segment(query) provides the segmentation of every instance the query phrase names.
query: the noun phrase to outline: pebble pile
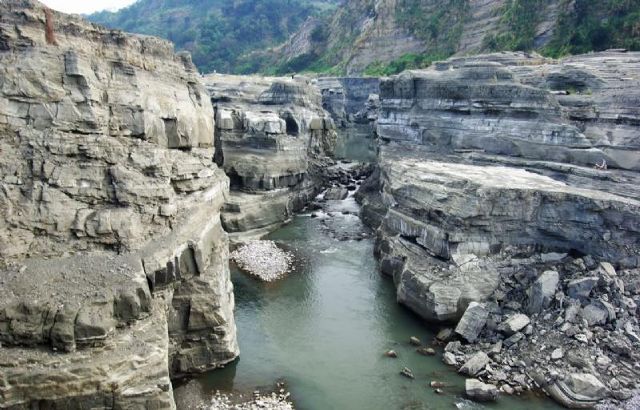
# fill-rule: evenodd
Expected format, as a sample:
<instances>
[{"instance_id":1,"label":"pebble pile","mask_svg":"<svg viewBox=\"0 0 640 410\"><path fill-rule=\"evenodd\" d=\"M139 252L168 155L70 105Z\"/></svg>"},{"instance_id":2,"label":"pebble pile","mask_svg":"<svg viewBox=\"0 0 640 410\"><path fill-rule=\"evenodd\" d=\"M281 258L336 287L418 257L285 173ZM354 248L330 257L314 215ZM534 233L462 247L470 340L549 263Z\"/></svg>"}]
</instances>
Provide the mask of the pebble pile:
<instances>
[{"instance_id":1,"label":"pebble pile","mask_svg":"<svg viewBox=\"0 0 640 410\"><path fill-rule=\"evenodd\" d=\"M286 393L282 388L278 394L274 392L268 395L262 395L258 392L254 392L252 399L235 404L230 396L217 392L208 407L204 407L203 409L216 410L256 410L260 409L273 410L295 410L292 404L289 400L290 393Z\"/></svg>"},{"instance_id":2,"label":"pebble pile","mask_svg":"<svg viewBox=\"0 0 640 410\"><path fill-rule=\"evenodd\" d=\"M293 259L291 254L279 248L273 241L263 240L255 240L246 243L230 254L230 257L241 269L255 276L264 281L269 282L279 279L289 272L290 272Z\"/></svg>"}]
</instances>

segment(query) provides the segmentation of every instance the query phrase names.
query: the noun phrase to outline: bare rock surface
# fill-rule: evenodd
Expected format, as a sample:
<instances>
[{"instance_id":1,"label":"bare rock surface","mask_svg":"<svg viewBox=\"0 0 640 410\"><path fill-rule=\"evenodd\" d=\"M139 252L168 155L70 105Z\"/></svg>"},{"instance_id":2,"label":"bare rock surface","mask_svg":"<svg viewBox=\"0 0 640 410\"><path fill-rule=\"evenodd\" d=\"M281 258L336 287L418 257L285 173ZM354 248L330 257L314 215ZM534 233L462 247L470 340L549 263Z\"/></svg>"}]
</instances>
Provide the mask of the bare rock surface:
<instances>
[{"instance_id":1,"label":"bare rock surface","mask_svg":"<svg viewBox=\"0 0 640 410\"><path fill-rule=\"evenodd\" d=\"M638 277L640 264L639 140L638 135L640 54L615 50L553 61L534 54L504 53L450 59L425 70L408 71L381 81L377 131L380 141L377 169L358 191L364 221L377 229L376 253L383 273L393 276L399 301L430 321L461 320L457 334L471 344L447 345L444 361L460 368L478 354L485 353L494 361L478 373L477 379L511 393L540 387L566 406L592 406L604 399L623 405L638 387ZM473 301L485 305L487 313L471 323L463 317ZM588 387L574 381L595 379L607 388Z\"/></svg>"},{"instance_id":2,"label":"bare rock surface","mask_svg":"<svg viewBox=\"0 0 640 410\"><path fill-rule=\"evenodd\" d=\"M319 91L306 77L280 78L252 76L248 77L212 74L206 76L204 80L215 108L217 140L216 162L225 170L231 181L231 192L225 204L222 217L223 225L233 238L259 236L278 226L304 207L316 196L322 185L321 169L332 162L328 157L332 154L336 142L335 125L330 115L322 107L322 99Z\"/></svg>"},{"instance_id":3,"label":"bare rock surface","mask_svg":"<svg viewBox=\"0 0 640 410\"><path fill-rule=\"evenodd\" d=\"M10 0L0 3L0 224L0 370L2 407L18 409L38 407L65 408L174 408L171 379L216 368L234 359L238 354L233 313L233 296L228 267L228 240L220 221L220 210L229 189L229 180L214 163L214 113L208 95L188 55L174 53L171 43L151 37L131 35L98 27L77 17L54 12L31 0Z\"/></svg>"}]
</instances>

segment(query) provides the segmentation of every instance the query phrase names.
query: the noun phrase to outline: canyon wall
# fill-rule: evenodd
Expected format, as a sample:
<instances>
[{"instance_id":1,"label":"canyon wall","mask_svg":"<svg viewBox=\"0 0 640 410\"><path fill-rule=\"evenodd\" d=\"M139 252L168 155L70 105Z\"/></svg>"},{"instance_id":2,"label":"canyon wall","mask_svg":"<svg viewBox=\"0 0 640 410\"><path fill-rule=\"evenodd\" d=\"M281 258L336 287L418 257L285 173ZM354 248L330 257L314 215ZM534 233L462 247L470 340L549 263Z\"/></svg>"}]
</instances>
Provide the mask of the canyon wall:
<instances>
[{"instance_id":1,"label":"canyon wall","mask_svg":"<svg viewBox=\"0 0 640 410\"><path fill-rule=\"evenodd\" d=\"M560 403L571 408L591 407L605 398L619 405L638 389L640 332L639 314L640 298L640 137L640 54L612 51L553 60L522 53L504 53L452 59L438 63L428 70L410 71L382 80L377 131L380 140L377 170L358 192L364 221L377 229L376 251L382 272L393 277L399 301L429 321L458 324L437 336L447 344L442 360L470 377L476 377L489 384L483 388L507 394L540 387Z\"/></svg>"},{"instance_id":2,"label":"canyon wall","mask_svg":"<svg viewBox=\"0 0 640 410\"><path fill-rule=\"evenodd\" d=\"M277 227L306 205L318 194L322 184L320 169L331 163L330 159L336 143L335 125L329 114L323 110L321 95L308 79L303 77L290 78L246 77L213 74L204 78L215 108L217 140L216 162L225 170L231 181L231 193L225 203L222 217L223 227L235 237L261 236Z\"/></svg>"},{"instance_id":3,"label":"canyon wall","mask_svg":"<svg viewBox=\"0 0 640 410\"><path fill-rule=\"evenodd\" d=\"M510 265L513 253L533 255L555 252L591 255L627 268L640 265L640 203L637 199L640 163L638 71L640 60L638 54L610 52L569 58L560 62L526 54L506 53L448 60L423 71L410 71L381 81L381 105L377 131L381 140L378 185L371 188L363 216L374 225L381 224L379 245L383 270L395 276L399 299L430 320L459 319L470 301L486 299L498 287L501 264ZM596 167L606 163L607 170Z\"/></svg>"},{"instance_id":4,"label":"canyon wall","mask_svg":"<svg viewBox=\"0 0 640 410\"><path fill-rule=\"evenodd\" d=\"M0 3L0 175L0 255L2 259L0 317L0 400L3 408L174 408L171 379L215 368L233 360L238 354L233 313L233 296L228 267L228 240L220 222L220 209L229 190L229 180L214 163L214 109L188 54L174 54L172 44L162 40L103 29L72 16L50 11L33 0L11 0Z\"/></svg>"}]
</instances>

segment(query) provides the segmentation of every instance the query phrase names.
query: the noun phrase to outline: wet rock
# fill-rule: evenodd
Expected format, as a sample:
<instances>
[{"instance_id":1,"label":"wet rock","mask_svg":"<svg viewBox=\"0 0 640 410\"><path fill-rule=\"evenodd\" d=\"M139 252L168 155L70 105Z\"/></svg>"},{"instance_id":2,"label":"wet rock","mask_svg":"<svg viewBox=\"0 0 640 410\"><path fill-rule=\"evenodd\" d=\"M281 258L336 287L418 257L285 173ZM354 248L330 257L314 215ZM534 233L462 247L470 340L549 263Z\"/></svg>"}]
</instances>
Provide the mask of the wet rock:
<instances>
[{"instance_id":1,"label":"wet rock","mask_svg":"<svg viewBox=\"0 0 640 410\"><path fill-rule=\"evenodd\" d=\"M405 377L412 379L416 378L415 377L411 369L405 367L401 370L400 374Z\"/></svg>"},{"instance_id":2,"label":"wet rock","mask_svg":"<svg viewBox=\"0 0 640 410\"><path fill-rule=\"evenodd\" d=\"M506 394L508 395L512 395L516 392L515 391L509 384L505 384L503 385L502 385L500 390Z\"/></svg>"},{"instance_id":3,"label":"wet rock","mask_svg":"<svg viewBox=\"0 0 640 410\"><path fill-rule=\"evenodd\" d=\"M342 187L335 187L328 189L325 193L324 198L327 200L342 200L348 197L348 191L346 188Z\"/></svg>"},{"instance_id":4,"label":"wet rock","mask_svg":"<svg viewBox=\"0 0 640 410\"><path fill-rule=\"evenodd\" d=\"M460 341L451 341L453 342L449 342L445 347L445 352L449 352L456 353L460 352L461 346L462 346Z\"/></svg>"},{"instance_id":5,"label":"wet rock","mask_svg":"<svg viewBox=\"0 0 640 410\"><path fill-rule=\"evenodd\" d=\"M466 340L466 341L471 343L475 341L484 327L486 323L489 313L484 304L475 302L471 302L465 311L465 312L455 328L455 332Z\"/></svg>"},{"instance_id":6,"label":"wet rock","mask_svg":"<svg viewBox=\"0 0 640 410\"><path fill-rule=\"evenodd\" d=\"M441 330L440 330L436 336L437 341L446 342L451 339L454 333L454 330L450 328L445 328Z\"/></svg>"},{"instance_id":7,"label":"wet rock","mask_svg":"<svg viewBox=\"0 0 640 410\"><path fill-rule=\"evenodd\" d=\"M418 353L425 356L433 356L437 353L436 352L433 348L429 347L421 347L416 350L417 354Z\"/></svg>"},{"instance_id":8,"label":"wet rock","mask_svg":"<svg viewBox=\"0 0 640 410\"><path fill-rule=\"evenodd\" d=\"M479 380L475 379L467 379L465 382L465 394L471 399L475 401L484 402L493 401L497 400L498 396L498 391L496 386L483 383Z\"/></svg>"},{"instance_id":9,"label":"wet rock","mask_svg":"<svg viewBox=\"0 0 640 410\"><path fill-rule=\"evenodd\" d=\"M420 339L414 336L412 336L411 338L410 336L409 343L412 345L416 346L420 346L422 343Z\"/></svg>"},{"instance_id":10,"label":"wet rock","mask_svg":"<svg viewBox=\"0 0 640 410\"><path fill-rule=\"evenodd\" d=\"M465 374L470 376L474 376L484 369L487 365L491 361L487 354L483 352L476 352L471 358L467 360L459 370L460 373Z\"/></svg>"}]
</instances>

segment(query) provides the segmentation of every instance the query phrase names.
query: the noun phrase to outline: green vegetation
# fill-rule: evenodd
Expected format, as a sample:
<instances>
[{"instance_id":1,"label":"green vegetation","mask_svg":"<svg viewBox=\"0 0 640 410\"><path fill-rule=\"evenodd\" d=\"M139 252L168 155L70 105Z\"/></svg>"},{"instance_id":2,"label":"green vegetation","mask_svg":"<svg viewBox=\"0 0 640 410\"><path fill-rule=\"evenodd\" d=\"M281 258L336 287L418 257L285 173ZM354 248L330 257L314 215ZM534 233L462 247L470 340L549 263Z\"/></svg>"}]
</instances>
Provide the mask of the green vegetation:
<instances>
[{"instance_id":1,"label":"green vegetation","mask_svg":"<svg viewBox=\"0 0 640 410\"><path fill-rule=\"evenodd\" d=\"M266 49L284 42L310 16L331 11L339 0L139 0L134 4L115 13L101 12L89 16L90 20L114 28L163 37L173 41L177 48L190 51L194 62L202 72L231 72L240 73L255 72L261 65L259 53L252 55L253 51Z\"/></svg>"},{"instance_id":2,"label":"green vegetation","mask_svg":"<svg viewBox=\"0 0 640 410\"><path fill-rule=\"evenodd\" d=\"M521 50L532 50L535 46L534 42L536 35L537 26L541 23L545 9L549 6L550 0L509 0L503 7L501 21L505 31L484 38L484 48L491 51L497 51L508 50L512 51Z\"/></svg>"},{"instance_id":3,"label":"green vegetation","mask_svg":"<svg viewBox=\"0 0 640 410\"><path fill-rule=\"evenodd\" d=\"M504 28L500 33L484 37L484 48L491 51L513 50L537 50L548 56L559 57L570 54L578 54L614 48L624 48L632 50L640 50L640 0L560 0L560 15L552 39L547 45L540 47L535 43L536 29L541 22L546 8L550 5L551 0L509 0L501 11L501 22Z\"/></svg>"},{"instance_id":4,"label":"green vegetation","mask_svg":"<svg viewBox=\"0 0 640 410\"><path fill-rule=\"evenodd\" d=\"M446 55L452 55L457 49L467 17L469 6L469 0L444 0L438 3L419 0L399 0L396 18L399 25L406 28L414 35L425 42L426 48L430 50L430 54L439 56Z\"/></svg>"},{"instance_id":5,"label":"green vegetation","mask_svg":"<svg viewBox=\"0 0 640 410\"><path fill-rule=\"evenodd\" d=\"M393 75L409 69L416 69L429 67L433 62L447 59L451 55L447 54L424 55L426 54L413 54L409 53L404 55L397 59L390 62L376 62L369 65L364 71L364 75L377 77Z\"/></svg>"},{"instance_id":6,"label":"green vegetation","mask_svg":"<svg viewBox=\"0 0 640 410\"><path fill-rule=\"evenodd\" d=\"M407 69L426 68L435 61L445 59L457 52L465 28L470 18L470 0L397 0L392 10L388 11L373 0L139 0L133 5L115 13L103 12L88 16L91 20L115 28L164 37L174 42L178 49L190 50L194 63L204 72L261 73L275 75L310 72L331 75L345 75L353 55L352 51L368 41L367 33L362 31L362 21L370 19L395 19L396 25L407 29L411 35L423 42L425 53L404 55L391 61L381 59L365 68L365 75L378 76L395 74ZM640 0L507 0L498 11L499 21L497 29L483 38L482 51L535 50L552 57L616 48L640 50ZM313 17L300 39L308 38L310 42L304 49L309 51L291 57L291 50L276 52L272 48L281 44L302 26L308 17ZM537 29L550 15L555 6L560 13L551 38L537 38Z\"/></svg>"},{"instance_id":7,"label":"green vegetation","mask_svg":"<svg viewBox=\"0 0 640 410\"><path fill-rule=\"evenodd\" d=\"M568 10L566 6L559 19L555 34L551 42L541 50L545 54L556 58L569 54L578 54L593 51L600 51L612 48L624 48L635 51L640 51L640 0L575 0L574 10Z\"/></svg>"}]
</instances>

